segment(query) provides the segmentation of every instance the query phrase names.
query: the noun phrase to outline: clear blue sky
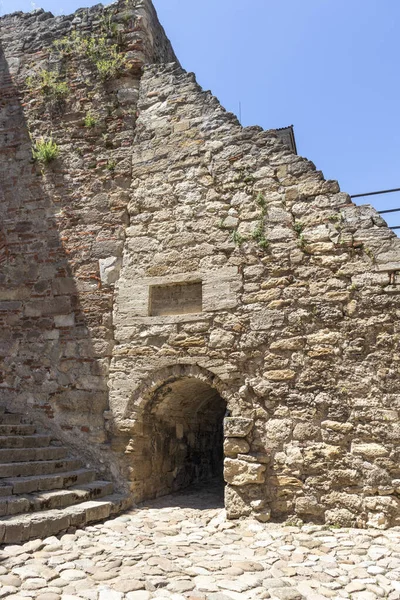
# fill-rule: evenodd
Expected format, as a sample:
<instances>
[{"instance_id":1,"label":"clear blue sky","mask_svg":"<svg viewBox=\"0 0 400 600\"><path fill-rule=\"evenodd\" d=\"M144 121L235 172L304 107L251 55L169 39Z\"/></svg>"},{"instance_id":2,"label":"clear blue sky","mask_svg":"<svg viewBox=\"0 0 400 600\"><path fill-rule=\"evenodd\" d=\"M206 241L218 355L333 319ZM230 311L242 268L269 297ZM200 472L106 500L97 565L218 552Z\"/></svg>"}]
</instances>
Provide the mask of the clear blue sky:
<instances>
[{"instance_id":1,"label":"clear blue sky","mask_svg":"<svg viewBox=\"0 0 400 600\"><path fill-rule=\"evenodd\" d=\"M327 178L338 179L343 191L354 193L400 187L400 81L398 65L400 53L400 1L394 0L153 0L161 20L184 67L196 73L199 83L206 89L211 89L227 109L237 114L240 101L242 105L242 121L244 125L257 124L267 129L294 124L299 153L312 160ZM40 6L56 14L73 12L76 8L96 4L89 0L35 0ZM33 3L28 0L0 0L0 14L18 10L31 11ZM400 193L389 196L374 197L371 201L378 209L400 207ZM389 221L400 226L400 212Z\"/></svg>"}]
</instances>

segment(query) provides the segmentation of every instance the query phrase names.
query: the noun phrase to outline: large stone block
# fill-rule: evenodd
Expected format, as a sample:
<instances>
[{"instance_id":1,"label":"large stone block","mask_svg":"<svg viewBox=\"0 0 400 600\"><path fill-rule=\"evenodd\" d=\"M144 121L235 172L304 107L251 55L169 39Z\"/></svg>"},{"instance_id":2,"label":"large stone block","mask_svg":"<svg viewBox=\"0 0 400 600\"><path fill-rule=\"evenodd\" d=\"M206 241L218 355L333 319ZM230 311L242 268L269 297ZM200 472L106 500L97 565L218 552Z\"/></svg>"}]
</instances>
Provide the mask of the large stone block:
<instances>
[{"instance_id":1,"label":"large stone block","mask_svg":"<svg viewBox=\"0 0 400 600\"><path fill-rule=\"evenodd\" d=\"M287 441L290 437L292 432L293 424L292 419L271 419L265 424L266 441L271 442L277 443L281 443Z\"/></svg>"},{"instance_id":2,"label":"large stone block","mask_svg":"<svg viewBox=\"0 0 400 600\"><path fill-rule=\"evenodd\" d=\"M227 514L228 519L236 519L241 517L250 515L252 509L245 495L244 495L236 488L226 484L225 489L225 502Z\"/></svg>"},{"instance_id":3,"label":"large stone block","mask_svg":"<svg viewBox=\"0 0 400 600\"><path fill-rule=\"evenodd\" d=\"M292 370L288 369L283 369L285 370L273 370L267 371L263 374L265 378L271 381L285 381L294 379L296 375L296 372Z\"/></svg>"},{"instance_id":4,"label":"large stone block","mask_svg":"<svg viewBox=\"0 0 400 600\"><path fill-rule=\"evenodd\" d=\"M225 331L221 329L213 330L210 336L210 346L213 348L223 347L228 348L232 348L235 338L235 336L230 332Z\"/></svg>"},{"instance_id":5,"label":"large stone block","mask_svg":"<svg viewBox=\"0 0 400 600\"><path fill-rule=\"evenodd\" d=\"M224 452L226 456L236 456L239 454L244 454L248 453L250 449L250 445L245 439L241 438L226 438L224 442Z\"/></svg>"},{"instance_id":6,"label":"large stone block","mask_svg":"<svg viewBox=\"0 0 400 600\"><path fill-rule=\"evenodd\" d=\"M266 330L277 329L281 328L284 322L285 317L283 311L264 309L260 311L253 313L251 317L251 323L252 329L256 330Z\"/></svg>"},{"instance_id":7,"label":"large stone block","mask_svg":"<svg viewBox=\"0 0 400 600\"><path fill-rule=\"evenodd\" d=\"M320 517L324 512L324 508L322 504L318 500L315 496L305 496L296 499L295 505L296 513L300 515L310 515Z\"/></svg>"},{"instance_id":8,"label":"large stone block","mask_svg":"<svg viewBox=\"0 0 400 600\"><path fill-rule=\"evenodd\" d=\"M251 431L253 427L254 423L252 419L243 418L239 417L226 417L224 420L224 434L226 437L237 438L243 438L247 436Z\"/></svg>"},{"instance_id":9,"label":"large stone block","mask_svg":"<svg viewBox=\"0 0 400 600\"><path fill-rule=\"evenodd\" d=\"M336 509L327 510L325 513L325 522L330 525L338 527L351 527L355 525L356 515L350 511L344 508L334 508Z\"/></svg>"},{"instance_id":10,"label":"large stone block","mask_svg":"<svg viewBox=\"0 0 400 600\"><path fill-rule=\"evenodd\" d=\"M303 485L302 481L295 477L290 476L286 475L279 475L270 478L270 483L275 486L279 488L292 489L302 489Z\"/></svg>"},{"instance_id":11,"label":"large stone block","mask_svg":"<svg viewBox=\"0 0 400 600\"><path fill-rule=\"evenodd\" d=\"M346 423L335 421L330 421L328 420L321 423L321 427L324 429L330 430L338 433L345 434L343 435L348 434L352 431L354 430L354 425L352 423L344 422Z\"/></svg>"},{"instance_id":12,"label":"large stone block","mask_svg":"<svg viewBox=\"0 0 400 600\"><path fill-rule=\"evenodd\" d=\"M122 262L120 258L116 256L112 256L100 259L99 262L100 278L103 285L111 285L115 283L118 279L120 272Z\"/></svg>"},{"instance_id":13,"label":"large stone block","mask_svg":"<svg viewBox=\"0 0 400 600\"><path fill-rule=\"evenodd\" d=\"M351 447L351 452L354 454L359 455L365 458L370 459L374 459L382 457L385 457L389 455L389 451L386 447L381 444L375 443L353 443Z\"/></svg>"},{"instance_id":14,"label":"large stone block","mask_svg":"<svg viewBox=\"0 0 400 600\"><path fill-rule=\"evenodd\" d=\"M250 484L263 483L265 479L266 464L253 463L241 460L226 458L224 462L224 477L226 482L235 486L242 486Z\"/></svg>"}]
</instances>

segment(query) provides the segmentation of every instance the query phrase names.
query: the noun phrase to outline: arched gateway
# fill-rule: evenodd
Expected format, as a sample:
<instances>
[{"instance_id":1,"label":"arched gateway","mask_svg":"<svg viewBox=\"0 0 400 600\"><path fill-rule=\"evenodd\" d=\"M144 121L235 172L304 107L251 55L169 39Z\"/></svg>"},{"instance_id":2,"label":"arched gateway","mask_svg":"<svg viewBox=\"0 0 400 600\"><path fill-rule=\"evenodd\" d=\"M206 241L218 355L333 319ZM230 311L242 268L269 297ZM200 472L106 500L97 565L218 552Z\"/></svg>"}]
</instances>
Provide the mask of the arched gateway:
<instances>
[{"instance_id":1,"label":"arched gateway","mask_svg":"<svg viewBox=\"0 0 400 600\"><path fill-rule=\"evenodd\" d=\"M184 488L194 483L205 482L218 477L222 485L223 479L223 421L226 409L226 403L214 388L198 379L186 377L165 384L156 390L143 413L143 434L144 440L142 473L145 477L143 484L143 497L149 498Z\"/></svg>"},{"instance_id":2,"label":"arched gateway","mask_svg":"<svg viewBox=\"0 0 400 600\"><path fill-rule=\"evenodd\" d=\"M195 365L175 365L157 371L147 378L133 393L125 411L125 422L130 424L131 435L129 445L131 487L136 501L148 499L186 488L192 484L209 482L213 480L220 485L221 493L223 492L224 444L224 420L227 415L227 401L223 398L226 394L222 382L210 372Z\"/></svg>"}]
</instances>

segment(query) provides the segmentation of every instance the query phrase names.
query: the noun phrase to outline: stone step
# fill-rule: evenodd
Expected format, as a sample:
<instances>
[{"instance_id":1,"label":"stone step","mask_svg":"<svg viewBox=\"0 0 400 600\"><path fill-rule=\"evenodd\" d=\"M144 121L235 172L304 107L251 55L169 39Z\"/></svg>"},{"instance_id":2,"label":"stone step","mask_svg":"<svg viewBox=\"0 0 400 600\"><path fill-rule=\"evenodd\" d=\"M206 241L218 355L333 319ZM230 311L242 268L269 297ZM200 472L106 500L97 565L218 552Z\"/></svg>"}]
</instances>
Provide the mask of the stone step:
<instances>
[{"instance_id":1,"label":"stone step","mask_svg":"<svg viewBox=\"0 0 400 600\"><path fill-rule=\"evenodd\" d=\"M9 496L12 494L13 490L12 486L3 484L4 483L0 481L0 498L4 497L5 496Z\"/></svg>"},{"instance_id":2,"label":"stone step","mask_svg":"<svg viewBox=\"0 0 400 600\"><path fill-rule=\"evenodd\" d=\"M91 482L95 480L95 472L89 469L82 468L70 472L66 472L55 474L25 477L20 477L3 479L4 484L12 487L12 494L25 494L40 491L46 491L64 488L69 488L73 486Z\"/></svg>"},{"instance_id":3,"label":"stone step","mask_svg":"<svg viewBox=\"0 0 400 600\"><path fill-rule=\"evenodd\" d=\"M1 424L0 427L0 436L12 436L19 435L17 436L31 435L35 433L35 426L26 424L11 425Z\"/></svg>"},{"instance_id":4,"label":"stone step","mask_svg":"<svg viewBox=\"0 0 400 600\"><path fill-rule=\"evenodd\" d=\"M16 515L22 513L29 513L37 511L55 509L60 509L86 501L100 498L113 494L113 483L104 481L94 481L94 482L63 490L52 490L48 492L42 492L20 496L16 496L0 497L0 516Z\"/></svg>"},{"instance_id":5,"label":"stone step","mask_svg":"<svg viewBox=\"0 0 400 600\"><path fill-rule=\"evenodd\" d=\"M20 543L32 538L43 539L66 530L70 527L81 527L92 522L103 520L129 507L131 503L129 497L118 494L114 494L98 500L87 501L62 509L57 509L3 518L0 522L0 544Z\"/></svg>"},{"instance_id":6,"label":"stone step","mask_svg":"<svg viewBox=\"0 0 400 600\"><path fill-rule=\"evenodd\" d=\"M0 413L0 424L9 424L16 425L21 423L22 415L17 413Z\"/></svg>"},{"instance_id":7,"label":"stone step","mask_svg":"<svg viewBox=\"0 0 400 600\"><path fill-rule=\"evenodd\" d=\"M26 462L31 461L46 461L66 458L69 451L66 447L60 446L47 446L49 447L29 448L0 448L0 463Z\"/></svg>"},{"instance_id":8,"label":"stone step","mask_svg":"<svg viewBox=\"0 0 400 600\"><path fill-rule=\"evenodd\" d=\"M72 471L79 468L83 465L80 460L69 458L71 459L60 460L40 461L18 462L0 464L0 478L21 477L55 474L67 471Z\"/></svg>"},{"instance_id":9,"label":"stone step","mask_svg":"<svg viewBox=\"0 0 400 600\"><path fill-rule=\"evenodd\" d=\"M119 493L115 493L103 499L111 502L111 510L110 515L116 515L122 512L127 510L132 507L133 502L132 498L128 495Z\"/></svg>"},{"instance_id":10,"label":"stone step","mask_svg":"<svg viewBox=\"0 0 400 600\"><path fill-rule=\"evenodd\" d=\"M0 414L3 414L4 413L6 409L4 405L0 405Z\"/></svg>"},{"instance_id":11,"label":"stone step","mask_svg":"<svg viewBox=\"0 0 400 600\"><path fill-rule=\"evenodd\" d=\"M32 448L45 447L49 445L53 436L48 435L38 434L33 435L21 436L10 435L2 436L0 434L0 448Z\"/></svg>"}]
</instances>

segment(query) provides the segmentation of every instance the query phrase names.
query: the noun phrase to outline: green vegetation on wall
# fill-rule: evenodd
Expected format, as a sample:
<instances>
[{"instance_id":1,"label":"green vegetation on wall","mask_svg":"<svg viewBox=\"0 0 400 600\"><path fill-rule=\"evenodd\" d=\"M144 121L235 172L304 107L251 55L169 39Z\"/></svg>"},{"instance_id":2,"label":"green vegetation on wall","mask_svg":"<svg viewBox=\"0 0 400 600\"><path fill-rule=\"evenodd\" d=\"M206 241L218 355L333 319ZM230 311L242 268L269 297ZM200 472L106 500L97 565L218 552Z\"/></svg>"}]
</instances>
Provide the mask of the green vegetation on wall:
<instances>
[{"instance_id":1,"label":"green vegetation on wall","mask_svg":"<svg viewBox=\"0 0 400 600\"><path fill-rule=\"evenodd\" d=\"M46 139L43 137L33 143L32 148L32 156L34 160L43 164L47 164L51 162L56 159L59 155L59 146L54 142L52 137Z\"/></svg>"}]
</instances>

